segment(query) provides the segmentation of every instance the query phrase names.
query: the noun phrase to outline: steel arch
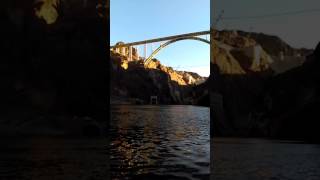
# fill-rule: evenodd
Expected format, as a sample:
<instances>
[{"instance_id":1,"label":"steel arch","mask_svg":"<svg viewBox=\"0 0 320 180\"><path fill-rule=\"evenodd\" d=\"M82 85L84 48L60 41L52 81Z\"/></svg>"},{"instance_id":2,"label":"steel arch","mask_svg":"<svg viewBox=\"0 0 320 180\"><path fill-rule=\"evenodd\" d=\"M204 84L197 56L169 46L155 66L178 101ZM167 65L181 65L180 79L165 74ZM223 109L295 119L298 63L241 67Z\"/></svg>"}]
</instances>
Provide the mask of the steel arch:
<instances>
[{"instance_id":1,"label":"steel arch","mask_svg":"<svg viewBox=\"0 0 320 180\"><path fill-rule=\"evenodd\" d=\"M168 41L165 43L161 45L154 51L152 53L146 60L145 58L144 65L148 65L148 64L159 51L169 45L178 41L185 40L196 40L206 43L210 45L210 41L207 40L202 38L190 36L188 37L183 37L175 39Z\"/></svg>"}]
</instances>

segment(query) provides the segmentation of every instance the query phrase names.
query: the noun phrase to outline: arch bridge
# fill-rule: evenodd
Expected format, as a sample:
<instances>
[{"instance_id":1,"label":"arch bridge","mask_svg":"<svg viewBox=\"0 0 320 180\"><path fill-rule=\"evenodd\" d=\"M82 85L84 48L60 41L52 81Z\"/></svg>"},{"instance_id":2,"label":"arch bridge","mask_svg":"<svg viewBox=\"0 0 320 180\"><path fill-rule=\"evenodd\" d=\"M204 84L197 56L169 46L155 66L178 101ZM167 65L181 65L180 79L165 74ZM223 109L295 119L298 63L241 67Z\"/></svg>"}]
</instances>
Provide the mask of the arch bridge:
<instances>
[{"instance_id":1,"label":"arch bridge","mask_svg":"<svg viewBox=\"0 0 320 180\"><path fill-rule=\"evenodd\" d=\"M172 36L165 37L146 40L129 43L120 43L110 47L111 49L115 49L125 47L129 49L129 60L132 60L132 48L133 46L144 45L144 65L146 66L153 58L159 51L163 49L169 45L178 41L187 40L195 40L210 44L210 40L205 39L198 36L201 36L210 34L210 31L200 31L202 32L197 32ZM162 44L147 57L146 50L147 44L157 43L155 42L159 42Z\"/></svg>"}]
</instances>

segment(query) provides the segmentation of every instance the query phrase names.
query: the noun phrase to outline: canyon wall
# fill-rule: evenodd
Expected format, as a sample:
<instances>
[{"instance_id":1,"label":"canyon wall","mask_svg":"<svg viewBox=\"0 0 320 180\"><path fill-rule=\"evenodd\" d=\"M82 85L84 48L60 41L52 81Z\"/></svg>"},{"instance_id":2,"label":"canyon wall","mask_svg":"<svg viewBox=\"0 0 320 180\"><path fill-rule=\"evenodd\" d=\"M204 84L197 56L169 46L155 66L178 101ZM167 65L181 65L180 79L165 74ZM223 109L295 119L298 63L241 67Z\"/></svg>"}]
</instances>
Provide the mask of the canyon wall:
<instances>
[{"instance_id":1,"label":"canyon wall","mask_svg":"<svg viewBox=\"0 0 320 180\"><path fill-rule=\"evenodd\" d=\"M311 141L317 141L319 124L316 118L318 115L316 108L318 101L318 74L317 72L319 56L317 54L319 47L317 47L315 51L306 49L296 49L291 47L277 37L260 34L232 31L225 31L216 36L216 46L212 46L211 52L214 59L211 63L211 70L212 74L211 86L212 126L212 135L229 136L256 137L295 138ZM251 48L248 53L248 47L259 47L259 59L254 56L250 55ZM286 59L280 57L286 55ZM280 65L284 67L276 67Z\"/></svg>"},{"instance_id":2,"label":"canyon wall","mask_svg":"<svg viewBox=\"0 0 320 180\"><path fill-rule=\"evenodd\" d=\"M159 104L197 104L197 98L194 92L198 85L205 81L207 79L195 73L180 71L176 71L169 67L163 65L156 59L151 60L145 67L143 60L128 61L128 56L124 56L120 53L116 53L115 51L111 51L111 64L112 70L111 77L111 97L118 100L120 96L130 101L125 103L138 103L149 104L151 96L157 96Z\"/></svg>"}]
</instances>

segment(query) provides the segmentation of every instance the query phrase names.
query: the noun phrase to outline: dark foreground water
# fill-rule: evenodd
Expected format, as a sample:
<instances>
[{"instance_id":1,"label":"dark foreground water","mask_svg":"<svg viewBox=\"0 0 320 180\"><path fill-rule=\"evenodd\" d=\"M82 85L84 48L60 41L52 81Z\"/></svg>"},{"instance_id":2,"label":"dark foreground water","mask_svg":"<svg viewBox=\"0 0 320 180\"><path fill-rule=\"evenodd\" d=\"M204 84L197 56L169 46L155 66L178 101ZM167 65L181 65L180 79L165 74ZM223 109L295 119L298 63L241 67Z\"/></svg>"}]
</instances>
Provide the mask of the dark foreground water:
<instances>
[{"instance_id":1,"label":"dark foreground water","mask_svg":"<svg viewBox=\"0 0 320 180\"><path fill-rule=\"evenodd\" d=\"M192 106L138 106L122 105L112 107L111 134L111 147L110 151L111 157L111 178L120 180L129 179L143 179L154 180L159 179L163 180L178 179L209 179L210 150L209 121L209 108Z\"/></svg>"},{"instance_id":2,"label":"dark foreground water","mask_svg":"<svg viewBox=\"0 0 320 180\"><path fill-rule=\"evenodd\" d=\"M109 170L108 139L104 138L97 139L71 138L53 138L48 137L46 138L0 138L1 143L0 150L0 180L108 180Z\"/></svg>"},{"instance_id":3,"label":"dark foreground water","mask_svg":"<svg viewBox=\"0 0 320 180\"><path fill-rule=\"evenodd\" d=\"M259 139L251 139L219 138L214 138L211 148L213 150L211 155L213 160L213 168L211 176L211 179L218 180L296 180L320 180L320 145L312 144L306 144L290 141L279 141Z\"/></svg>"}]
</instances>

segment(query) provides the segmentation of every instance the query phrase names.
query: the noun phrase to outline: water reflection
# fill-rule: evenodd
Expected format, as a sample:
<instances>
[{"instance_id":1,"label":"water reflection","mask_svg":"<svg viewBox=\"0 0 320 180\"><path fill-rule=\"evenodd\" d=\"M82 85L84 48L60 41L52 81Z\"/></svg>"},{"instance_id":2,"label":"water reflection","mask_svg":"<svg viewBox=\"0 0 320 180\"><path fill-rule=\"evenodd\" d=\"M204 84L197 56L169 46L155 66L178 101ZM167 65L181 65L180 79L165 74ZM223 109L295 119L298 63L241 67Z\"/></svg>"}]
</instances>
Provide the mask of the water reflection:
<instances>
[{"instance_id":1,"label":"water reflection","mask_svg":"<svg viewBox=\"0 0 320 180\"><path fill-rule=\"evenodd\" d=\"M112 107L112 115L110 136L111 138L111 170L113 179L127 179L131 178L146 179L154 178L165 179L209 179L210 146L209 127L209 108L190 106L140 106L120 105Z\"/></svg>"}]
</instances>

